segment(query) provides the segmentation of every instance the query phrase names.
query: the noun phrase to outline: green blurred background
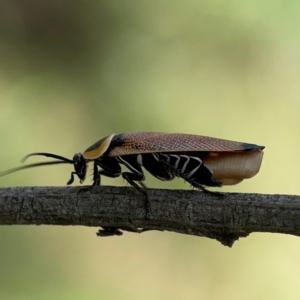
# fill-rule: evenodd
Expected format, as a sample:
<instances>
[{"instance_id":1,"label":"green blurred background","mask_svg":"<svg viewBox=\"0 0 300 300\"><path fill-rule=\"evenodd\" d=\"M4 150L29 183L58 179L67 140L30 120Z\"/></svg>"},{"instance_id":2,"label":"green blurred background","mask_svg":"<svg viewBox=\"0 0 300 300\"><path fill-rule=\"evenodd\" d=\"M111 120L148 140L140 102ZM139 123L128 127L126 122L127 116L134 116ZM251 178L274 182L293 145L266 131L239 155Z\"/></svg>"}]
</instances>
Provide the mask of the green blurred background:
<instances>
[{"instance_id":1,"label":"green blurred background","mask_svg":"<svg viewBox=\"0 0 300 300\"><path fill-rule=\"evenodd\" d=\"M109 134L133 131L154 131L191 133L266 145L265 156L260 173L252 179L222 191L300 194L300 187L297 169L300 164L299 154L300 102L300 1L178 1L172 0L156 1L40 1L0 0L0 108L1 170L17 166L25 154L37 151L47 151L72 158L74 152L82 151L99 139ZM0 231L0 299L10 300L37 299L173 299L300 299L300 238L275 234L254 234L238 241L231 250L209 239L164 232L151 232L140 235L125 233L121 238L96 238L97 228L37 226L1 226ZM65 185L72 169L69 165L26 170L0 179L0 187ZM146 181L149 187L191 188L180 180L165 184L148 175ZM103 179L105 185L126 185L121 178L113 180Z\"/></svg>"}]
</instances>

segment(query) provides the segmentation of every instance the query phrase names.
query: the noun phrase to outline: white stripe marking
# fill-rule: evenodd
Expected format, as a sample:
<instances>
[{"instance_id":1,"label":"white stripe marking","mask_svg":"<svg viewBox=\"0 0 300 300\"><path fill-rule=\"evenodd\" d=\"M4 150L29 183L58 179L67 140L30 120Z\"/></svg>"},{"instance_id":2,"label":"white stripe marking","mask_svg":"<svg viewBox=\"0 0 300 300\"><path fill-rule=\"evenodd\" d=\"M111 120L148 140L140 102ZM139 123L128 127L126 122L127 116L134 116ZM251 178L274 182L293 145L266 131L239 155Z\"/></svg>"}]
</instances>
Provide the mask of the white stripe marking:
<instances>
[{"instance_id":1,"label":"white stripe marking","mask_svg":"<svg viewBox=\"0 0 300 300\"><path fill-rule=\"evenodd\" d=\"M172 154L169 156L177 158L177 162L176 160L174 167L177 171L178 168L178 165L180 160L180 156Z\"/></svg>"},{"instance_id":2,"label":"white stripe marking","mask_svg":"<svg viewBox=\"0 0 300 300\"><path fill-rule=\"evenodd\" d=\"M179 156L187 159L187 160L184 164L182 169L180 171L181 173L185 173L184 172L186 168L188 163L189 163L190 159L190 157L186 155L181 155Z\"/></svg>"},{"instance_id":3,"label":"white stripe marking","mask_svg":"<svg viewBox=\"0 0 300 300\"><path fill-rule=\"evenodd\" d=\"M187 176L189 178L199 169L202 164L202 163L201 159L200 159L196 157L190 157L193 159L197 160L199 163L199 165L190 172Z\"/></svg>"},{"instance_id":4,"label":"white stripe marking","mask_svg":"<svg viewBox=\"0 0 300 300\"><path fill-rule=\"evenodd\" d=\"M133 167L126 161L119 156L118 158L121 162L122 163L130 169L130 170L139 174L142 174L142 172L138 170L137 170Z\"/></svg>"},{"instance_id":5,"label":"white stripe marking","mask_svg":"<svg viewBox=\"0 0 300 300\"><path fill-rule=\"evenodd\" d=\"M140 166L144 166L143 165L142 155L140 154L138 155L137 156L137 162Z\"/></svg>"},{"instance_id":6,"label":"white stripe marking","mask_svg":"<svg viewBox=\"0 0 300 300\"><path fill-rule=\"evenodd\" d=\"M157 154L153 153L152 154L155 159L155 160L159 161L159 156Z\"/></svg>"},{"instance_id":7,"label":"white stripe marking","mask_svg":"<svg viewBox=\"0 0 300 300\"><path fill-rule=\"evenodd\" d=\"M167 158L166 161L168 164L170 161L170 157L169 156L165 154L161 154L161 156L163 156Z\"/></svg>"}]
</instances>

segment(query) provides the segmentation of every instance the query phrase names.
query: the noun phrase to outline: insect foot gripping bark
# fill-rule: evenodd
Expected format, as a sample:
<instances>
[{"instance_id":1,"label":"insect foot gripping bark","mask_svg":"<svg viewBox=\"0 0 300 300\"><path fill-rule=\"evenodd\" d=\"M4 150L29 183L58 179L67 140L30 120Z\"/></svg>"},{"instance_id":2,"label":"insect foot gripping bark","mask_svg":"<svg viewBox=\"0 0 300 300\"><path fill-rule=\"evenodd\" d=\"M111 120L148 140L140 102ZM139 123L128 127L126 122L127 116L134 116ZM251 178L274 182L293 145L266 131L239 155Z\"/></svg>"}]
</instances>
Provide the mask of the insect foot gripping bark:
<instances>
[{"instance_id":1,"label":"insect foot gripping bark","mask_svg":"<svg viewBox=\"0 0 300 300\"><path fill-rule=\"evenodd\" d=\"M72 184L76 174L81 183L85 180L88 163L93 163L93 186L100 185L101 176L115 178L121 175L126 181L143 195L145 199L146 220L150 218L150 204L144 182L145 178L142 167L155 177L163 181L169 181L177 177L183 178L194 187L206 192L206 187L220 187L224 185L233 185L256 175L259 171L262 162L264 146L203 136L187 134L152 132L133 132L131 133L113 134L101 139L81 153L76 153L72 160L59 155L43 152L32 153L26 156L23 161L32 156L44 156L56 159L57 160L29 164L5 171L0 173L0 177L21 170L34 167L58 164L73 164L75 170L71 173L71 177L67 184ZM120 236L119 231L106 226L103 236L108 236L115 232ZM131 172L122 172L121 165L125 165Z\"/></svg>"}]
</instances>

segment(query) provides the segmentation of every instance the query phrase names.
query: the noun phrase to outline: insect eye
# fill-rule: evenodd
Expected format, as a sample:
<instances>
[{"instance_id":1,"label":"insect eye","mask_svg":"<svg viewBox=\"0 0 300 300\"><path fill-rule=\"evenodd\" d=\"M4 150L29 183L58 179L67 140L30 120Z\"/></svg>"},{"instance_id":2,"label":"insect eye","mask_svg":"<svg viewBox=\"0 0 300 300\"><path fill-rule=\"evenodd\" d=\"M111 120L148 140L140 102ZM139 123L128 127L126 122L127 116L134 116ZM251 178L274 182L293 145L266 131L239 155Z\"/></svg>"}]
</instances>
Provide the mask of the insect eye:
<instances>
[{"instance_id":1,"label":"insect eye","mask_svg":"<svg viewBox=\"0 0 300 300\"><path fill-rule=\"evenodd\" d=\"M83 158L81 153L76 153L73 157L74 165L76 165L81 162Z\"/></svg>"},{"instance_id":2,"label":"insect eye","mask_svg":"<svg viewBox=\"0 0 300 300\"><path fill-rule=\"evenodd\" d=\"M86 175L87 165L85 160L82 154L80 153L76 153L73 158L73 160L75 171L80 180L82 181L84 180Z\"/></svg>"}]
</instances>

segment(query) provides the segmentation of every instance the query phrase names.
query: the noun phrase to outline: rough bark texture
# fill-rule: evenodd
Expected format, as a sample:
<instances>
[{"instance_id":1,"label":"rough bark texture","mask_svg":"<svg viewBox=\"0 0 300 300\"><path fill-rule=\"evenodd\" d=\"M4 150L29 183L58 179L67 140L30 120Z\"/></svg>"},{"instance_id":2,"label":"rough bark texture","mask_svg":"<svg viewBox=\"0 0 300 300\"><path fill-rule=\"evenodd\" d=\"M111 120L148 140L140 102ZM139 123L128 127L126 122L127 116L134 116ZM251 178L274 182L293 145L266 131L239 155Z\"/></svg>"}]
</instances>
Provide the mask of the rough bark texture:
<instances>
[{"instance_id":1,"label":"rough bark texture","mask_svg":"<svg viewBox=\"0 0 300 300\"><path fill-rule=\"evenodd\" d=\"M231 247L235 241L241 237L245 237L252 232L266 232L290 234L300 236L300 196L284 195L250 194L226 193L220 195L208 194L197 191L147 189L150 201L150 220L145 220L145 204L143 195L130 187L117 187L101 186L85 191L77 192L81 189L77 187L17 187L0 189L0 224L5 225L19 224L77 225L101 227L105 230L99 230L98 235L102 236L113 235L122 235L120 229L139 233L144 231L151 230L169 231L211 238L219 241L223 244Z\"/></svg>"}]
</instances>

